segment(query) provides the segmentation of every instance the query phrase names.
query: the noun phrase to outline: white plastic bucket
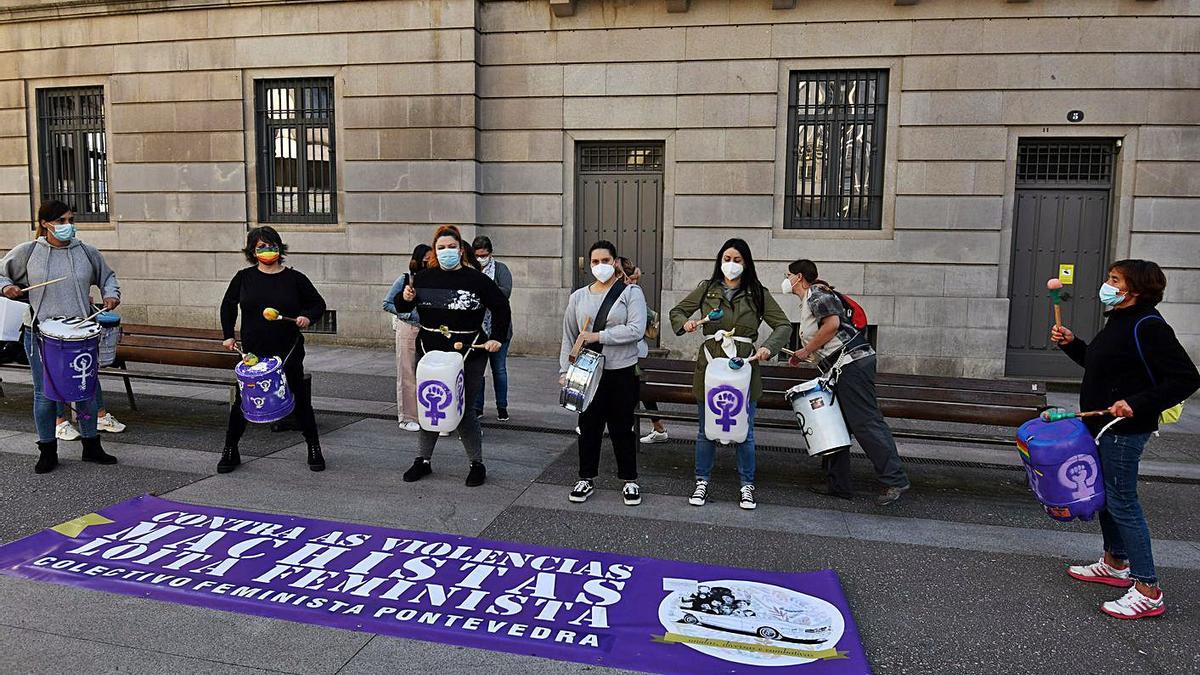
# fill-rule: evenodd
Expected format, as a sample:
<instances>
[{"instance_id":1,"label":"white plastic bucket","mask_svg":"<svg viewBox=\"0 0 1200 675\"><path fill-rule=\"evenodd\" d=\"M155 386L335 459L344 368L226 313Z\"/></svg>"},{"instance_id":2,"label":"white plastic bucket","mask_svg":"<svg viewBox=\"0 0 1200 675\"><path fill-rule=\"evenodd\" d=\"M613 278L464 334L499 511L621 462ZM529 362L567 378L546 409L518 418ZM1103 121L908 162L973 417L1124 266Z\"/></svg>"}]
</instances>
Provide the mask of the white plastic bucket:
<instances>
[{"instance_id":1,"label":"white plastic bucket","mask_svg":"<svg viewBox=\"0 0 1200 675\"><path fill-rule=\"evenodd\" d=\"M748 434L750 425L748 411L752 367L747 363L739 369L730 368L730 359L721 357L710 360L705 372L704 400L700 403L704 406L704 433L709 440L726 444L744 442Z\"/></svg>"},{"instance_id":2,"label":"white plastic bucket","mask_svg":"<svg viewBox=\"0 0 1200 675\"><path fill-rule=\"evenodd\" d=\"M837 451L850 446L851 442L850 436L840 409L840 405L825 381L814 379L795 386L786 392L785 397L791 403L798 424L805 439L809 456L817 456Z\"/></svg>"},{"instance_id":3,"label":"white plastic bucket","mask_svg":"<svg viewBox=\"0 0 1200 675\"><path fill-rule=\"evenodd\" d=\"M29 305L25 303L16 301L0 296L0 340L7 341L17 341L21 339L21 330Z\"/></svg>"},{"instance_id":4,"label":"white plastic bucket","mask_svg":"<svg viewBox=\"0 0 1200 675\"><path fill-rule=\"evenodd\" d=\"M418 362L416 371L418 415L416 420L425 431L448 432L456 430L463 417L465 408L464 359L458 352L429 351Z\"/></svg>"}]
</instances>

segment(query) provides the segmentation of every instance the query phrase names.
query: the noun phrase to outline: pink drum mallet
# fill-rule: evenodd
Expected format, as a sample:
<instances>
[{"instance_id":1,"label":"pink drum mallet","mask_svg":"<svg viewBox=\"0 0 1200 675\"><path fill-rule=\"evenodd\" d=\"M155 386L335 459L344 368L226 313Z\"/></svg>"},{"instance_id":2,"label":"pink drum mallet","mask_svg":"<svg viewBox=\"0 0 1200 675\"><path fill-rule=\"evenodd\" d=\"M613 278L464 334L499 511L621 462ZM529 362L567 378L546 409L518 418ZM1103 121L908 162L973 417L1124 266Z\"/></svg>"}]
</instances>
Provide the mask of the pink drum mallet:
<instances>
[{"instance_id":1,"label":"pink drum mallet","mask_svg":"<svg viewBox=\"0 0 1200 675\"><path fill-rule=\"evenodd\" d=\"M1055 327L1061 328L1062 324L1060 303L1062 298L1061 295L1063 284L1061 280L1057 278L1052 278L1046 283L1053 304L1055 320Z\"/></svg>"}]
</instances>

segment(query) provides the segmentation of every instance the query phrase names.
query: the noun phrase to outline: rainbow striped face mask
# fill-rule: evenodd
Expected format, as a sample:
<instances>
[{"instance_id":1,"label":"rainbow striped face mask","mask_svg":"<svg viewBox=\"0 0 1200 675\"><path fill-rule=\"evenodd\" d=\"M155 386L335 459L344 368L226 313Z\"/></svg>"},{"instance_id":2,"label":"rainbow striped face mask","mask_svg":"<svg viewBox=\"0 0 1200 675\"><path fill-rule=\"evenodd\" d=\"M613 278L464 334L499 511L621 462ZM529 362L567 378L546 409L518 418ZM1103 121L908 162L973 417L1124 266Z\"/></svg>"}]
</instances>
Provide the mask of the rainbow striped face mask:
<instances>
[{"instance_id":1,"label":"rainbow striped face mask","mask_svg":"<svg viewBox=\"0 0 1200 675\"><path fill-rule=\"evenodd\" d=\"M280 251L278 247L265 247L263 248L256 249L255 254L256 259L262 264L267 265L272 265L279 261Z\"/></svg>"}]
</instances>

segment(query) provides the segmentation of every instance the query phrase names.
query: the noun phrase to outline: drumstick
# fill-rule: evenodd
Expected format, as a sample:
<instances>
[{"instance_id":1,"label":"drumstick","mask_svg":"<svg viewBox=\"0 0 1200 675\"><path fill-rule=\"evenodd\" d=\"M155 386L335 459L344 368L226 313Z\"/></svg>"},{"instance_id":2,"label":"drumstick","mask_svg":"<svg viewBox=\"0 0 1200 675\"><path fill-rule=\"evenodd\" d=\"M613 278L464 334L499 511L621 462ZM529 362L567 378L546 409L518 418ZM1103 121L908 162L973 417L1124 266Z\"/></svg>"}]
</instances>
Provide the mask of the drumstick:
<instances>
[{"instance_id":1,"label":"drumstick","mask_svg":"<svg viewBox=\"0 0 1200 675\"><path fill-rule=\"evenodd\" d=\"M588 330L591 321L591 317L587 317L585 320L579 335L576 340L572 350L568 357L569 363L574 363L578 357L584 346L584 339L583 334Z\"/></svg>"},{"instance_id":2,"label":"drumstick","mask_svg":"<svg viewBox=\"0 0 1200 675\"><path fill-rule=\"evenodd\" d=\"M457 351L462 350L465 345L463 342L460 341L453 344L453 348ZM486 345L482 344L472 344L470 349L486 349Z\"/></svg>"},{"instance_id":3,"label":"drumstick","mask_svg":"<svg viewBox=\"0 0 1200 675\"><path fill-rule=\"evenodd\" d=\"M68 277L65 276L36 284L27 287L23 289L23 292L27 292L34 289L50 285L66 279Z\"/></svg>"},{"instance_id":4,"label":"drumstick","mask_svg":"<svg viewBox=\"0 0 1200 675\"><path fill-rule=\"evenodd\" d=\"M1101 416L1111 414L1107 409L1083 412L1073 412L1067 411L1061 408L1046 409L1039 415L1043 422L1054 422L1074 418Z\"/></svg>"},{"instance_id":5,"label":"drumstick","mask_svg":"<svg viewBox=\"0 0 1200 675\"><path fill-rule=\"evenodd\" d=\"M294 321L297 319L281 315L278 310L268 307L263 310L263 316L265 320L272 321L279 320Z\"/></svg>"},{"instance_id":6,"label":"drumstick","mask_svg":"<svg viewBox=\"0 0 1200 675\"><path fill-rule=\"evenodd\" d=\"M738 370L750 363L759 360L759 356L757 353L749 358L735 357L729 360L729 365L731 369Z\"/></svg>"},{"instance_id":7,"label":"drumstick","mask_svg":"<svg viewBox=\"0 0 1200 675\"><path fill-rule=\"evenodd\" d=\"M1060 329L1062 325L1060 301L1063 284L1061 280L1057 278L1053 278L1047 281L1047 286L1052 300L1055 319L1055 327Z\"/></svg>"}]
</instances>

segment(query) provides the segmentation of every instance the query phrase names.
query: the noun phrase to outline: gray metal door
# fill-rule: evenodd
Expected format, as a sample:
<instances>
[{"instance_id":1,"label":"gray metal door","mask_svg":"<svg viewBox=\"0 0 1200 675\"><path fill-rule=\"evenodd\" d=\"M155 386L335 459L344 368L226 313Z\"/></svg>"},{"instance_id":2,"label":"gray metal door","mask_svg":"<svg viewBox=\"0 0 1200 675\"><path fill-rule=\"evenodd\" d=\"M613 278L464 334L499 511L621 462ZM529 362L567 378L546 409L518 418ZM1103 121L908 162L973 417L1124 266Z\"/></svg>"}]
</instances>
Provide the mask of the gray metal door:
<instances>
[{"instance_id":1,"label":"gray metal door","mask_svg":"<svg viewBox=\"0 0 1200 675\"><path fill-rule=\"evenodd\" d=\"M1106 140L1020 142L1019 147L1010 287L1010 310L1005 373L1015 376L1078 378L1082 371L1048 339L1053 320L1053 307L1045 282L1060 275L1060 266L1073 266L1073 283L1063 287L1070 297L1061 304L1063 323L1084 338L1091 338L1103 324L1102 308L1097 299L1097 290L1105 278L1109 233L1113 142Z\"/></svg>"},{"instance_id":2,"label":"gray metal door","mask_svg":"<svg viewBox=\"0 0 1200 675\"><path fill-rule=\"evenodd\" d=\"M577 145L576 171L575 286L580 287L592 281L587 259L588 250L595 241L604 239L615 243L619 255L629 258L643 270L641 285L651 309L660 310L662 262L663 183L663 144L650 142L624 142L620 143L581 143Z\"/></svg>"}]
</instances>

